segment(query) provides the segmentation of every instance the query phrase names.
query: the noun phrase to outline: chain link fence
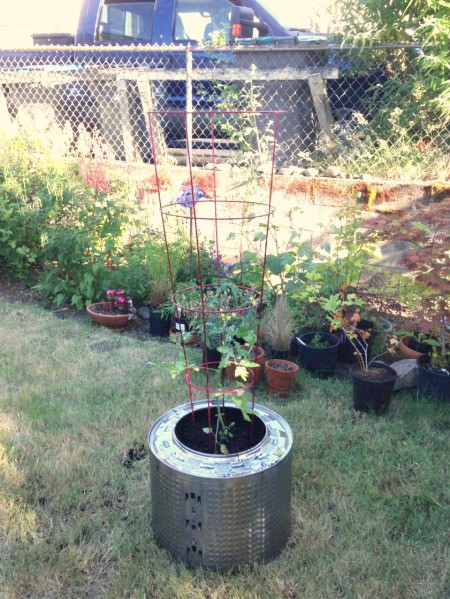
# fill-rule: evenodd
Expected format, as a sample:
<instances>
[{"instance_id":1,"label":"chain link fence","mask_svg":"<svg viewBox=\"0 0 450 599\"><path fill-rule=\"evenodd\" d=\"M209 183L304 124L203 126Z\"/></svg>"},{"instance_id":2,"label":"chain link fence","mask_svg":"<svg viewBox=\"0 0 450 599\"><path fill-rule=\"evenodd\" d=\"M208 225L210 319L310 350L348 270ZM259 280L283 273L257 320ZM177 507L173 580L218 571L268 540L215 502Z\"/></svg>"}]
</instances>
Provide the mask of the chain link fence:
<instances>
[{"instance_id":1,"label":"chain link fence","mask_svg":"<svg viewBox=\"0 0 450 599\"><path fill-rule=\"evenodd\" d=\"M415 47L388 46L355 50L312 44L304 47L274 46L225 48L203 47L98 46L94 47L36 46L31 50L4 51L0 53L0 128L8 132L18 125L42 138L44 143L54 145L69 156L80 152L80 141L94 134L101 139L105 154L116 160L141 163L152 162L152 153L149 135L150 115L159 112L155 127L159 152L175 163L186 161L186 138L189 146L189 160L201 166L208 160L213 142L218 160L233 161L241 150L250 123L236 122L226 124L216 121L213 127L202 112L214 110L278 110L287 112L280 120L276 161L277 167L317 168L320 173L332 165L344 176L359 176L364 173L386 178L431 179L449 177L450 117L433 104L432 92L424 86L417 65L418 53L425 51ZM187 119L178 111L187 111L193 116Z\"/></svg>"}]
</instances>

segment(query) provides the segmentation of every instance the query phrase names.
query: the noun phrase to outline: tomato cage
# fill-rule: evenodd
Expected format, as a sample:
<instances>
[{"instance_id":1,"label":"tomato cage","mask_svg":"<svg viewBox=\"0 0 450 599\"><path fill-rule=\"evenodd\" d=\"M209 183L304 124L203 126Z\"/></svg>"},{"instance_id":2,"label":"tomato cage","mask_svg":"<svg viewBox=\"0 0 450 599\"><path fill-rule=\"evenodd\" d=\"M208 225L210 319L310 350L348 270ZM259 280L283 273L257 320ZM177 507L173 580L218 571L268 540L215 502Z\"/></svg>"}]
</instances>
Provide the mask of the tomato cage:
<instances>
[{"instance_id":1,"label":"tomato cage","mask_svg":"<svg viewBox=\"0 0 450 599\"><path fill-rule=\"evenodd\" d=\"M244 405L245 392L252 393L248 403L254 406L255 382L254 367L247 365L253 360L242 357L260 342L260 318L264 308L264 287L269 226L274 209L272 203L278 124L282 111L213 111L190 112L176 111L150 111L149 116L149 130L154 173L167 255L175 326L186 365L190 404L198 399L198 393L210 403L211 398L231 399L240 406ZM161 140L166 124L175 120L182 121L186 135L176 152L179 161L181 156L186 166L180 168ZM259 264L249 277L243 266L248 234L260 243ZM186 348L193 333L203 346L193 364ZM192 140L193 131L200 128L202 141L201 161ZM177 255L180 238L186 239L189 248L186 256ZM240 374L234 380L227 370L229 364Z\"/></svg>"}]
</instances>

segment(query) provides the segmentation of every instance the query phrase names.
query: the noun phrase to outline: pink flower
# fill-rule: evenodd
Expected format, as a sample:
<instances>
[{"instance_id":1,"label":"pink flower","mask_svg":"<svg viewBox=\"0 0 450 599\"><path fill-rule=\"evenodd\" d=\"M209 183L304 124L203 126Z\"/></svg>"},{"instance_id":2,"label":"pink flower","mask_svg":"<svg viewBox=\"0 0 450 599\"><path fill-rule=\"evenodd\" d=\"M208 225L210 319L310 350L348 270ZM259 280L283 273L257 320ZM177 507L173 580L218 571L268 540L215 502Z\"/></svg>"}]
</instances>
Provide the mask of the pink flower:
<instances>
[{"instance_id":1,"label":"pink flower","mask_svg":"<svg viewBox=\"0 0 450 599\"><path fill-rule=\"evenodd\" d=\"M132 302L132 298L126 296L124 290L119 290L110 289L106 293L109 304L109 309L112 311L116 311L124 313L128 312L133 314L137 312L136 307L135 309Z\"/></svg>"},{"instance_id":2,"label":"pink flower","mask_svg":"<svg viewBox=\"0 0 450 599\"><path fill-rule=\"evenodd\" d=\"M114 159L114 153L111 147L103 141L98 131L89 132L83 127L79 127L78 152L78 163L81 175L87 185L99 193L108 194L112 191L112 186L108 179L106 169L107 163Z\"/></svg>"}]
</instances>

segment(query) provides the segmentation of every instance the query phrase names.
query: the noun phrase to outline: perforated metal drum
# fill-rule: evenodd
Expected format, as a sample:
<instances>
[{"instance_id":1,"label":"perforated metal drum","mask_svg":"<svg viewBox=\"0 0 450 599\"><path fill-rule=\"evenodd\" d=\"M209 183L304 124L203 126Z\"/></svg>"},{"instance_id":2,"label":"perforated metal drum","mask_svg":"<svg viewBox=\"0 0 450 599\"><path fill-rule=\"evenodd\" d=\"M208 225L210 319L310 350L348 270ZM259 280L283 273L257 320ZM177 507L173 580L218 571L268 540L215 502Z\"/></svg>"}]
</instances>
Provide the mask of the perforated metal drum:
<instances>
[{"instance_id":1,"label":"perforated metal drum","mask_svg":"<svg viewBox=\"0 0 450 599\"><path fill-rule=\"evenodd\" d=\"M150 457L152 508L152 528L157 541L170 552L190 566L212 569L227 569L258 561L269 561L279 555L286 543L290 532L292 432L285 420L273 411L261 405L254 405L255 417L261 420L265 427L265 435L256 446L243 453L224 455L198 453L184 446L174 433L177 422L192 411L189 403L168 412L156 421L150 430L148 438ZM207 408L207 401L195 402L195 410ZM226 401L225 406L230 407L235 405Z\"/></svg>"}]
</instances>

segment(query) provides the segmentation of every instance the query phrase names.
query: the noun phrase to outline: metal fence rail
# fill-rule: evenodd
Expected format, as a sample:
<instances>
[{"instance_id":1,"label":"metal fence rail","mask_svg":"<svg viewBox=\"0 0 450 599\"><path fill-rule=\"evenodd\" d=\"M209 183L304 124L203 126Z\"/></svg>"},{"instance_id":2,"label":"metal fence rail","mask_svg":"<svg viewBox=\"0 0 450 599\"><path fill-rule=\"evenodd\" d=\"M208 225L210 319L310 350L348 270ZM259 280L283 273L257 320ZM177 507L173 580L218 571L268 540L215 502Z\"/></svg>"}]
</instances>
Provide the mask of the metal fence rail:
<instances>
[{"instance_id":1,"label":"metal fence rail","mask_svg":"<svg viewBox=\"0 0 450 599\"><path fill-rule=\"evenodd\" d=\"M150 113L167 111L157 124L158 134L166 156L179 161L185 159L185 121L174 113L178 110L193 112L188 124L192 160L200 165L205 161L211 145L211 133L201 113L212 109L282 110L287 112L280 122L277 167L316 167L320 173L331 166L345 177L365 173L388 178L444 178L449 177L450 117L433 108L425 89L419 94L420 73L417 67L417 48L391 45L363 50L311 46L299 46L221 48L126 46L67 47L53 46L0 52L0 127L8 132L17 124L40 136L49 144L59 144L70 155L79 152L79 140L96 131L109 157L130 162L148 162L152 159L148 130ZM236 159L236 150L242 150L247 124L240 122L219 126L214 136L218 154L224 161Z\"/></svg>"}]
</instances>

